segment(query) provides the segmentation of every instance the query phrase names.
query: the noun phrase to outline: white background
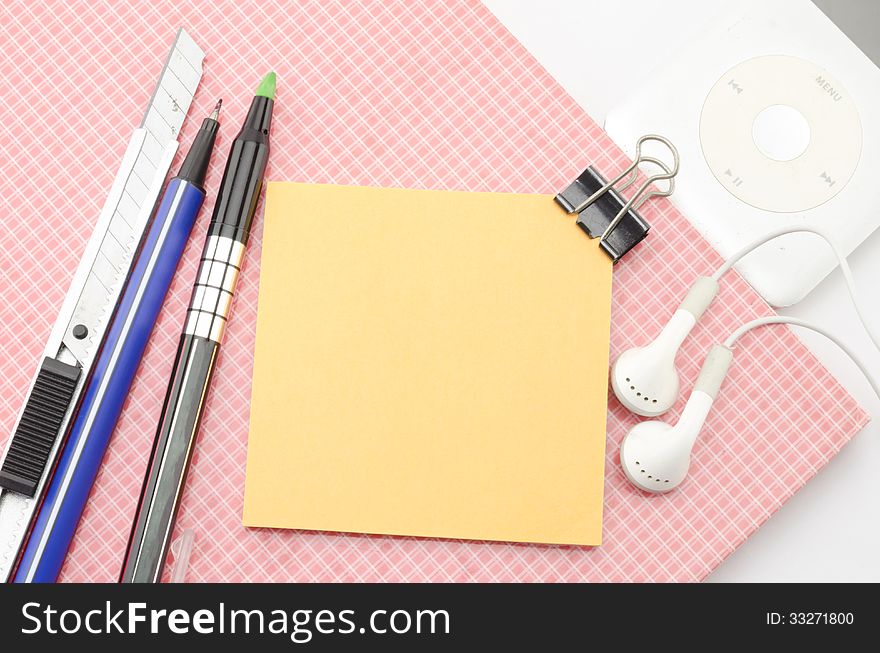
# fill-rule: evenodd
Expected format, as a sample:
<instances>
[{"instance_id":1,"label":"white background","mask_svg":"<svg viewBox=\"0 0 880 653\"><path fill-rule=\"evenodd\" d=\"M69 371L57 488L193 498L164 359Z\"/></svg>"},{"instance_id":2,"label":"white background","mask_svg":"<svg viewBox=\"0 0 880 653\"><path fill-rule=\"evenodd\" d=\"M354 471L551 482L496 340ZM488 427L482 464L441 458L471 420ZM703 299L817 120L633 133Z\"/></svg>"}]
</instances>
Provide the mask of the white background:
<instances>
[{"instance_id":1,"label":"white background","mask_svg":"<svg viewBox=\"0 0 880 653\"><path fill-rule=\"evenodd\" d=\"M712 581L880 581L880 403L856 368L835 347L820 336L807 332L798 332L807 344L875 419L811 481L708 578ZM721 3L696 0L484 0L488 7L598 123L603 123L609 110L626 96L627 88L649 74L652 67L674 51L678 44L699 33L703 25L720 9ZM872 369L880 371L880 358L856 320L841 275L837 270L797 306L780 312L815 322L842 336ZM880 230L849 258L871 322L880 328ZM857 32L849 32L872 57L880 53L880 3L869 0L819 0L820 6L834 2L843 15L833 14L843 28L875 35L872 41L861 40Z\"/></svg>"}]
</instances>

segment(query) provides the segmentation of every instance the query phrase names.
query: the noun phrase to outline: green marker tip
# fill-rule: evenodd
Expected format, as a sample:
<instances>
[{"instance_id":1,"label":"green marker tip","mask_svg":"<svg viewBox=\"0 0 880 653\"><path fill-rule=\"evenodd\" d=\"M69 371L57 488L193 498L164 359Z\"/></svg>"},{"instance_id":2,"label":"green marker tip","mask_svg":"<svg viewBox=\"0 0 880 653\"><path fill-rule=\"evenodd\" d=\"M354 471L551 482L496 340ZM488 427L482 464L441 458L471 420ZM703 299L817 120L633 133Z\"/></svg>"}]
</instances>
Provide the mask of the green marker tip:
<instances>
[{"instance_id":1,"label":"green marker tip","mask_svg":"<svg viewBox=\"0 0 880 653\"><path fill-rule=\"evenodd\" d=\"M275 72L268 72L260 83L256 91L255 95L265 97L274 100L276 85L276 76Z\"/></svg>"}]
</instances>

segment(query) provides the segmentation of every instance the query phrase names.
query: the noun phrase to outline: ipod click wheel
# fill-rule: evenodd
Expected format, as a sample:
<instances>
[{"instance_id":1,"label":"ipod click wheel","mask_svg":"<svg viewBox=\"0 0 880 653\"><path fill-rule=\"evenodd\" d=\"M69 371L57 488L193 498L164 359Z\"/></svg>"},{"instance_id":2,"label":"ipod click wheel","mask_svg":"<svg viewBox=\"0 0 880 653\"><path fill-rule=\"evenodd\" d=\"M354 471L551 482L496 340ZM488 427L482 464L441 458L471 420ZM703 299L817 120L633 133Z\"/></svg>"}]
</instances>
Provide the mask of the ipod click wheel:
<instances>
[{"instance_id":1,"label":"ipod click wheel","mask_svg":"<svg viewBox=\"0 0 880 653\"><path fill-rule=\"evenodd\" d=\"M674 58L655 70L624 102L609 113L605 126L612 139L627 151L642 133L661 133L675 143L681 153L681 169L673 201L704 237L726 258L766 232L781 227L799 225L821 228L834 235L844 253L851 253L880 223L880 71L814 4L800 0L778 0L774 2L737 2L735 10L718 18L699 39L683 47ZM812 234L791 234L768 243L742 260L737 269L770 304L783 307L799 301L836 267L836 258L822 239Z\"/></svg>"}]
</instances>

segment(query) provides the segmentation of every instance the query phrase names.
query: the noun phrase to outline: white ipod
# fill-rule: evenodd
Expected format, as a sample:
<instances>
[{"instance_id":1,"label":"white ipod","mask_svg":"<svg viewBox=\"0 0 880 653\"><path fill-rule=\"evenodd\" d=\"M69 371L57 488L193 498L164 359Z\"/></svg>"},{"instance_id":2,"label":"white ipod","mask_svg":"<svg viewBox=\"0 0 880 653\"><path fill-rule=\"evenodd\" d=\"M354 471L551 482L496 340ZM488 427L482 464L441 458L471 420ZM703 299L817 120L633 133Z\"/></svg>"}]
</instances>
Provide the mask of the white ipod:
<instances>
[{"instance_id":1,"label":"white ipod","mask_svg":"<svg viewBox=\"0 0 880 653\"><path fill-rule=\"evenodd\" d=\"M609 113L605 126L612 139L630 154L639 135L656 132L669 138L680 150L681 167L672 201L725 258L770 229L800 224L819 227L834 235L843 252L848 254L880 225L880 70L809 0L735 2L732 10L717 19L698 39L684 46L673 59L663 63L621 104ZM786 306L799 301L836 267L837 261L825 242L812 234L793 234L776 239L743 259L737 268L771 305Z\"/></svg>"}]
</instances>

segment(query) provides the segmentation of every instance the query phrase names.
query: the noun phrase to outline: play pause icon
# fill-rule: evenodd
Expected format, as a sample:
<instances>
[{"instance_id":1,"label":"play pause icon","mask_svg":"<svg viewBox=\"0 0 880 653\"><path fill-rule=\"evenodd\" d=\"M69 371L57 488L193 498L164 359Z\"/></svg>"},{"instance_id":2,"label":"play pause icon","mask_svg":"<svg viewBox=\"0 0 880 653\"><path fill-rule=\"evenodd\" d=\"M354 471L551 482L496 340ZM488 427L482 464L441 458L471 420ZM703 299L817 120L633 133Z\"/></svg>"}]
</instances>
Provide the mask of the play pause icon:
<instances>
[{"instance_id":1,"label":"play pause icon","mask_svg":"<svg viewBox=\"0 0 880 653\"><path fill-rule=\"evenodd\" d=\"M726 169L724 175L733 178L731 182L735 187L739 187L743 182L743 180L732 173L731 169Z\"/></svg>"}]
</instances>

